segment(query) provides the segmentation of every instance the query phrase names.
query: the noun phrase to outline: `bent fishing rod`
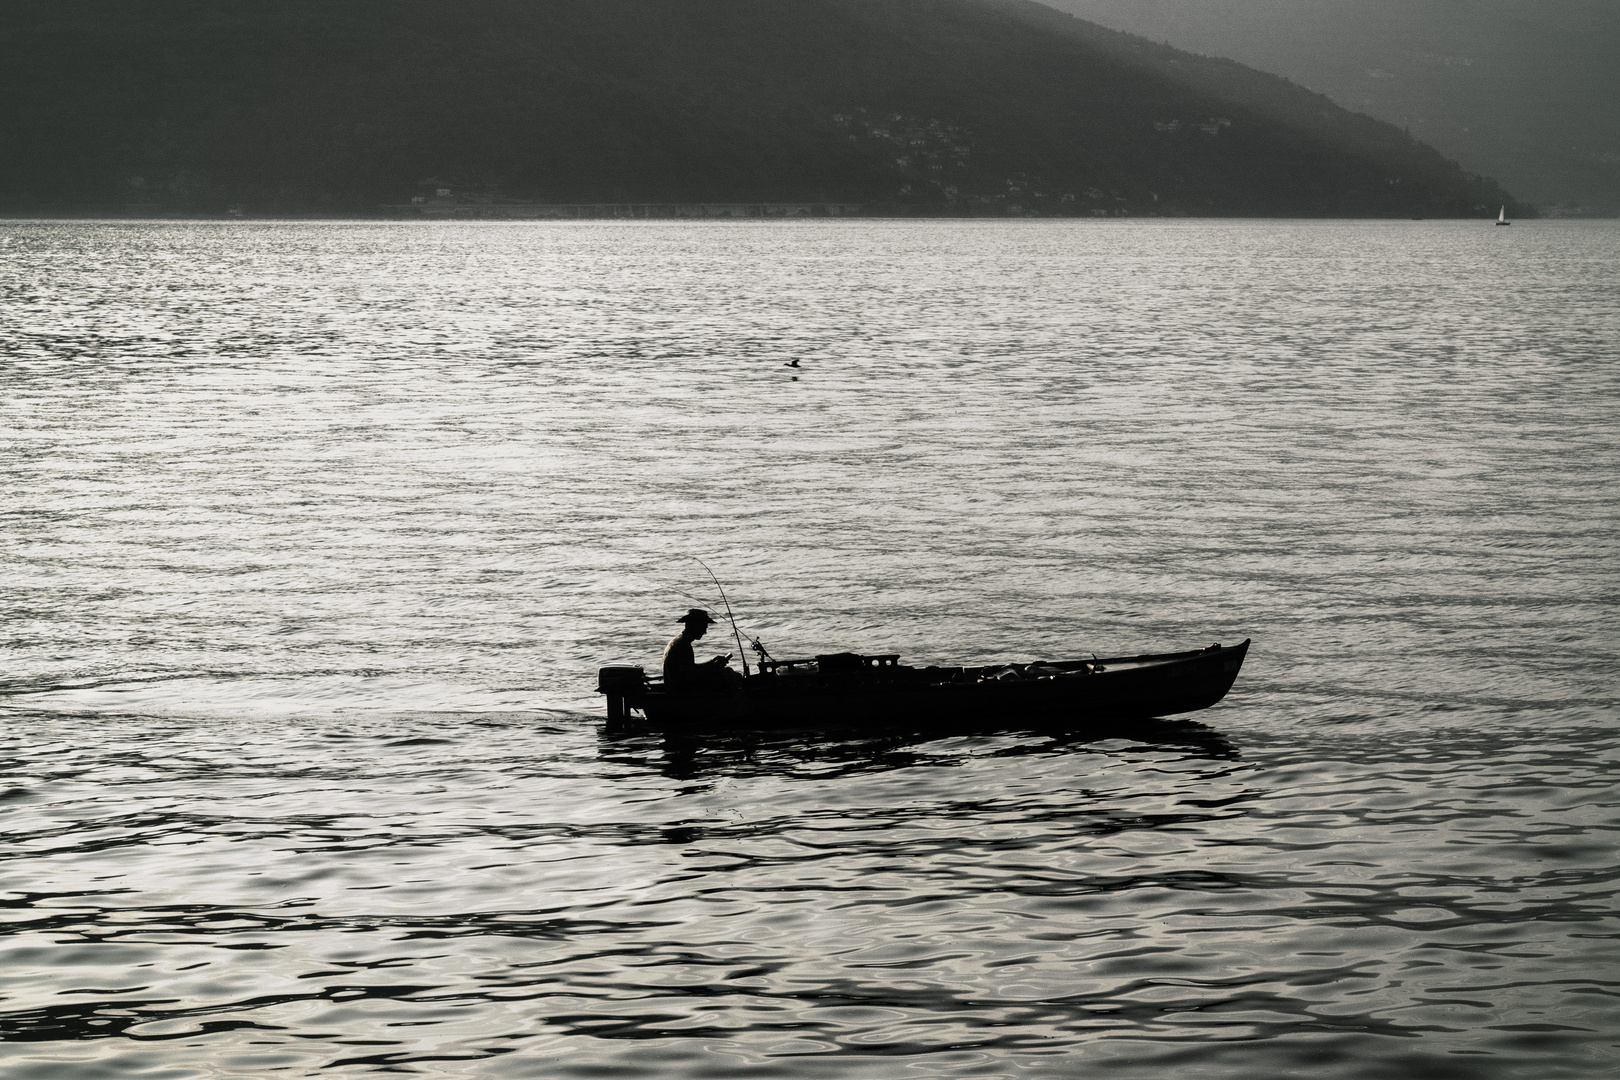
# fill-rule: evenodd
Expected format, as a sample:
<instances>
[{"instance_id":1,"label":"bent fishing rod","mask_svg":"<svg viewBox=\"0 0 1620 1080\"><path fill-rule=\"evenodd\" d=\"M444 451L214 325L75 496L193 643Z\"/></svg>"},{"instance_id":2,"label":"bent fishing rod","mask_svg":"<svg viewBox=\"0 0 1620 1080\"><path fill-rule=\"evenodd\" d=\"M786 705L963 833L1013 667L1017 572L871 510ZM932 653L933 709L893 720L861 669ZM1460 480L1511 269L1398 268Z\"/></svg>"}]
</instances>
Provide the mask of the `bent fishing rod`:
<instances>
[{"instance_id":1,"label":"bent fishing rod","mask_svg":"<svg viewBox=\"0 0 1620 1080\"><path fill-rule=\"evenodd\" d=\"M728 620L733 631L745 678L750 674L749 667L739 631L723 587L711 569L701 559L694 556L690 556L702 566L709 575L716 586L722 599Z\"/></svg>"}]
</instances>

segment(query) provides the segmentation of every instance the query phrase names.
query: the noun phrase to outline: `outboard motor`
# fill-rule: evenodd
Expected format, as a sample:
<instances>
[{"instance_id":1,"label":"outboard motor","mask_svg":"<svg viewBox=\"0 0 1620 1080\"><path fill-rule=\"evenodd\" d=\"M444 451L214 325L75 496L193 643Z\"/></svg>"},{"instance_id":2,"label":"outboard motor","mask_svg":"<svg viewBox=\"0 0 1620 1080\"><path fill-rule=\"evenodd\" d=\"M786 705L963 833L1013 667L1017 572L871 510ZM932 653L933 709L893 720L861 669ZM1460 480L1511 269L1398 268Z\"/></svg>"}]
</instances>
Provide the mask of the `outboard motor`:
<instances>
[{"instance_id":1,"label":"outboard motor","mask_svg":"<svg viewBox=\"0 0 1620 1080\"><path fill-rule=\"evenodd\" d=\"M646 686L646 676L643 668L639 666L607 666L599 669L599 682L596 691L607 696L607 719L612 722L623 721L627 718L626 696L643 692Z\"/></svg>"}]
</instances>

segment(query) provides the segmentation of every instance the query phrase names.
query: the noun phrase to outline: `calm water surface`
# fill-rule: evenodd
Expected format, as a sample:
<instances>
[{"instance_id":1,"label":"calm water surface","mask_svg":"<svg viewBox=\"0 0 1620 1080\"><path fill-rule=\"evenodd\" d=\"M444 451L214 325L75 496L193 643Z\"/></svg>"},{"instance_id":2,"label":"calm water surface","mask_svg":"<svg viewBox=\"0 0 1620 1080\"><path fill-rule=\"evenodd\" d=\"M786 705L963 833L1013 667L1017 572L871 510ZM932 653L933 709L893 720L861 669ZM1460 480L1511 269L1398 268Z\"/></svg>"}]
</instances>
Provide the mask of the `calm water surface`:
<instances>
[{"instance_id":1,"label":"calm water surface","mask_svg":"<svg viewBox=\"0 0 1620 1080\"><path fill-rule=\"evenodd\" d=\"M1283 1077L1596 1078L1620 1072L1619 785L1620 223L1142 222L741 224L0 223L0 605L4 606L0 1073L38 1079L413 1075L473 1078ZM1065 732L1001 716L970 730L668 740L605 734L593 672L607 662L654 663L680 612L717 599L695 555L720 573L743 626L782 656L849 648L936 663L1104 655L1256 640L1234 694L1193 722Z\"/></svg>"}]
</instances>

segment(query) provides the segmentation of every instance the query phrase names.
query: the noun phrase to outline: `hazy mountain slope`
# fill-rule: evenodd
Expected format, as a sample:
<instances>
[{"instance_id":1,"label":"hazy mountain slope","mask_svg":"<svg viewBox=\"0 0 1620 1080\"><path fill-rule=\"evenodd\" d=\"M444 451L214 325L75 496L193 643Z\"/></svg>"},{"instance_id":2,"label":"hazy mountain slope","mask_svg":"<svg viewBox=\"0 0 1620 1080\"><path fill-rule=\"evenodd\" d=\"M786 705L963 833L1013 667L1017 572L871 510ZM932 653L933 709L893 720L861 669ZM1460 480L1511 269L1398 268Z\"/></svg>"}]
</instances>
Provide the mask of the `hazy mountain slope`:
<instances>
[{"instance_id":1,"label":"hazy mountain slope","mask_svg":"<svg viewBox=\"0 0 1620 1080\"><path fill-rule=\"evenodd\" d=\"M988 0L108 0L9 0L0 31L0 88L11 105L1 122L0 201L14 206L151 203L169 209L211 209L236 201L258 209L355 211L409 198L425 184L550 201L841 200L945 212L1473 215L1509 199L1393 129L1351 117L1289 84L1223 65L1232 93L1165 74L1175 55L1151 47L1145 61L1101 31L1037 5Z\"/></svg>"},{"instance_id":2,"label":"hazy mountain slope","mask_svg":"<svg viewBox=\"0 0 1620 1080\"><path fill-rule=\"evenodd\" d=\"M1398 125L1474 171L1495 177L1520 196L1548 206L1585 206L1620 213L1620 45L1620 3L1610 0L1274 0L1042 0L1053 7L1107 26L1195 52L1223 57L1278 74L1331 97L1336 103Z\"/></svg>"}]
</instances>

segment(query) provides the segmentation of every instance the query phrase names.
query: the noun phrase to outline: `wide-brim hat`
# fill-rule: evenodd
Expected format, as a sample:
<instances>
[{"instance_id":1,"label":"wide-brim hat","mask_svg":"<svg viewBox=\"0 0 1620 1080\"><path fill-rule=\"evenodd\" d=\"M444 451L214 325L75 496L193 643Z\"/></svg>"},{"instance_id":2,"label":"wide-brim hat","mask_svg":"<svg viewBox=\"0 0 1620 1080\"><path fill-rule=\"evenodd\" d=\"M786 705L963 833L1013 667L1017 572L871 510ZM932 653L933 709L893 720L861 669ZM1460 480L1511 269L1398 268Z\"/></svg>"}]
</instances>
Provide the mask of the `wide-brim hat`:
<instances>
[{"instance_id":1,"label":"wide-brim hat","mask_svg":"<svg viewBox=\"0 0 1620 1080\"><path fill-rule=\"evenodd\" d=\"M674 621L686 623L698 622L705 625L712 624L717 621L706 610L694 608L689 610L686 614Z\"/></svg>"}]
</instances>

